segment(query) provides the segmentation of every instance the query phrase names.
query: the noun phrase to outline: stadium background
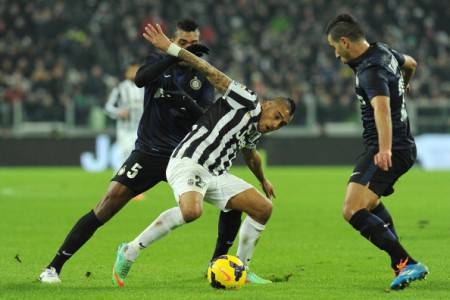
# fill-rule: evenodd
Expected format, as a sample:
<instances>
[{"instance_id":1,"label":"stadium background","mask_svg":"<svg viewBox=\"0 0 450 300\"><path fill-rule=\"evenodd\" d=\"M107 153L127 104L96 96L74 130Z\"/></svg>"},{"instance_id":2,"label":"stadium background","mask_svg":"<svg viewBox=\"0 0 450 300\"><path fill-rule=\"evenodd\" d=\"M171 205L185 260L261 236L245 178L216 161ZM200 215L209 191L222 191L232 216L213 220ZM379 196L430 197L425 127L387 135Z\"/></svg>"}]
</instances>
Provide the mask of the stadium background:
<instances>
[{"instance_id":1,"label":"stadium background","mask_svg":"<svg viewBox=\"0 0 450 300\"><path fill-rule=\"evenodd\" d=\"M408 109L415 135L432 132L448 133L450 128L450 90L448 18L450 7L445 1L401 0L376 1L198 1L191 3L184 1L53 1L0 1L0 135L2 139L0 165L71 165L78 164L78 153L72 152L94 147L94 138L100 133L114 134L114 123L103 113L103 106L111 89L123 78L123 71L129 63L142 61L151 48L140 36L143 26L149 21L161 23L171 33L175 22L182 17L192 17L201 25L203 41L212 48L211 62L233 78L242 81L252 88L262 97L282 93L296 100L299 108L292 125L279 133L273 134L274 138L287 138L297 150L303 148L309 160L302 160L298 150L283 155L269 155L269 163L334 164L351 163L361 144L358 103L353 92L353 75L351 70L336 60L324 37L323 31L326 23L336 12L350 11L362 22L370 41L382 41L416 58L419 64L417 73L412 83L412 92L408 97ZM338 142L344 155L331 155L323 151ZM42 157L30 154L39 146L55 150L48 156L42 150ZM65 158L52 160L48 158L59 156L62 150L67 148ZM279 142L267 145L271 153L279 147ZM345 141L334 137L356 137Z\"/></svg>"},{"instance_id":2,"label":"stadium background","mask_svg":"<svg viewBox=\"0 0 450 300\"><path fill-rule=\"evenodd\" d=\"M299 243L285 245L282 237L289 232L283 220L273 220L273 242L280 247L264 246L270 240L270 231L260 245L267 250L258 252L259 259L275 260L276 265L258 265L262 272L290 268L293 263L280 261L297 251L305 258L317 252L317 256L295 267L301 275L305 264L323 277L310 279L301 276L299 285L307 287L284 286L287 297L272 293L268 288L262 290L270 295L295 299L300 291L307 298L328 291L341 296L335 299L370 299L381 297L374 289L348 295L348 288L341 288L351 280L354 289L365 276L364 271L346 264L340 280L330 276L342 267L323 268L328 265L330 256L350 260L353 255L363 260L367 258L344 247L349 244L365 249L361 253L367 253L369 246L358 240L340 219L340 200L351 165L362 147L359 106L353 93L353 72L335 60L333 50L327 45L323 31L327 21L339 12L351 12L361 21L370 41L381 41L416 58L419 65L406 102L414 134L423 140L421 166L427 169L450 169L450 72L449 2L432 0L343 1L305 0L129 1L37 1L0 0L0 210L5 212L3 224L15 224L14 228L0 225L0 234L4 239L1 254L15 255L17 245L22 245L20 256L27 254L35 258L23 261L22 269L17 269L17 261L1 255L4 271L17 272L5 290L11 298L35 294L36 287L21 283L34 279L73 221L102 195L111 174L110 169L97 175L80 171L80 156L84 152L91 153L93 162L99 154L99 137L114 140L114 122L108 119L102 108L111 89L123 78L123 71L130 62L142 61L151 47L139 36L143 26L148 22L159 22L171 33L175 20L190 16L202 26L202 39L213 50L208 60L233 78L245 83L262 97L282 93L297 100L298 108L293 124L265 138L262 144L269 165L346 165L342 168L268 168L269 175L273 175L280 195L296 195L300 187L303 202L278 207L278 215L289 217L290 226L303 229ZM426 252L431 265L449 265L438 258L449 250L448 242L441 240L441 232L448 232L448 172L424 172L423 168L415 168L404 185L401 201L396 201L390 206L396 215L401 215L407 239L416 234L412 228L425 228L420 239L426 239L426 246L418 238L411 242L422 255ZM131 238L130 233L137 233L149 220L146 212L157 214L164 207L157 200L131 206L106 227L89 251L99 252L94 260L84 250L72 270L82 261L89 265L100 265L98 272L108 274L111 257L103 258L103 252L111 251L118 241L112 237ZM430 283L437 291L431 291L430 285L420 290L420 297L409 294L390 299L448 299L448 274L435 270L435 281ZM67 271L66 279L72 276L74 283L68 287L77 297L81 285L86 285L83 295L99 299L110 293L103 281L76 281L75 276L85 275ZM196 254L213 245L214 230L208 230L210 246L200 242L192 257L176 251L192 265L201 265L207 258ZM167 296L167 286L172 283L164 274L168 271L158 266L155 272L161 275L162 286L155 289L160 298ZM207 241L201 228L216 222L216 217L205 217L192 233ZM383 261L375 251L367 266L381 272ZM328 241L340 235L339 254L327 249ZM167 197L171 193L166 186L152 193L149 198ZM67 290L40 290L49 296L67 297ZM165 261L165 267L184 275L189 271ZM313 215L319 209L322 217L335 220L319 225ZM9 166L72 166L72 168L9 168ZM200 284L195 299L211 299ZM380 275L363 279L365 284L388 279ZM133 290L136 294L125 296L142 298L147 296L144 290ZM256 184L243 169L235 168L241 175ZM176 281L176 284L189 288L190 282ZM119 227L125 220L132 229ZM36 223L44 227L34 233ZM402 204L408 203L408 217ZM148 281L137 281L136 285L146 285ZM281 244L293 250L280 250ZM99 170L109 165L105 160ZM243 298L252 299L248 292ZM325 208L317 200L325 201Z\"/></svg>"}]
</instances>

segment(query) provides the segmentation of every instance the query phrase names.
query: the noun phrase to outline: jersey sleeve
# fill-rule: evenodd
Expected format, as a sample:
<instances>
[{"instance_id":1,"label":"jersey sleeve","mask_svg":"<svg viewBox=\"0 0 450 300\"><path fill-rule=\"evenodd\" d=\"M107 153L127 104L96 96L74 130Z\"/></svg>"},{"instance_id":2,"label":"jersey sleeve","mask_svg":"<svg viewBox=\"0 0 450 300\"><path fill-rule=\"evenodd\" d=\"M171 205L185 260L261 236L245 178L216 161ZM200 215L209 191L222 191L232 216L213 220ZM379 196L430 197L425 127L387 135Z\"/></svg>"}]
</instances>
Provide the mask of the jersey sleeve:
<instances>
[{"instance_id":1,"label":"jersey sleeve","mask_svg":"<svg viewBox=\"0 0 450 300\"><path fill-rule=\"evenodd\" d=\"M233 80L230 84L225 94L224 93L224 98L231 102L232 107L236 107L235 103L239 104L236 106L241 106L245 107L250 110L255 109L258 103L257 94L243 85Z\"/></svg>"},{"instance_id":2,"label":"jersey sleeve","mask_svg":"<svg viewBox=\"0 0 450 300\"><path fill-rule=\"evenodd\" d=\"M403 54L393 49L390 49L392 53L396 59L400 67L404 65L405 61L405 58Z\"/></svg>"},{"instance_id":3,"label":"jersey sleeve","mask_svg":"<svg viewBox=\"0 0 450 300\"><path fill-rule=\"evenodd\" d=\"M157 53L152 53L146 57L144 63L138 70L135 77L135 83L138 87L142 87L146 86L151 83L155 84L160 84L162 73L174 62L170 59L164 60L164 56Z\"/></svg>"},{"instance_id":4,"label":"jersey sleeve","mask_svg":"<svg viewBox=\"0 0 450 300\"><path fill-rule=\"evenodd\" d=\"M118 118L119 109L118 105L119 97L119 91L118 87L115 87L111 92L105 105L105 110L109 117L116 119Z\"/></svg>"},{"instance_id":5,"label":"jersey sleeve","mask_svg":"<svg viewBox=\"0 0 450 300\"><path fill-rule=\"evenodd\" d=\"M369 100L371 100L377 96L390 96L387 71L380 67L372 67L365 70L358 76L360 88L364 90Z\"/></svg>"}]
</instances>

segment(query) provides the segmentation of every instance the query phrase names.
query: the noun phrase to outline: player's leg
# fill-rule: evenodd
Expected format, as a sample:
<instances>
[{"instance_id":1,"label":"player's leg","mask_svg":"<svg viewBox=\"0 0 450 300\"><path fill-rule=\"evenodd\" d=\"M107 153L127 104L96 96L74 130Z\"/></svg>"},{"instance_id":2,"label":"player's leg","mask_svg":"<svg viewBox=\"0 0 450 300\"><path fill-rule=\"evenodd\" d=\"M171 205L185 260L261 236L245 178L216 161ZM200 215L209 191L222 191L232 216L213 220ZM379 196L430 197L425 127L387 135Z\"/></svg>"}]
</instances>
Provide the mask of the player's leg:
<instances>
[{"instance_id":1,"label":"player's leg","mask_svg":"<svg viewBox=\"0 0 450 300\"><path fill-rule=\"evenodd\" d=\"M132 265L142 250L168 234L174 229L182 225L193 221L200 217L203 211L203 198L208 186L210 174L202 167L189 161L171 160L167 168L167 179L173 190L179 206L167 210L161 214L140 234L132 241L128 243L123 243L119 247L115 264L113 268L113 283L117 286L124 286L124 281L128 274Z\"/></svg>"},{"instance_id":2,"label":"player's leg","mask_svg":"<svg viewBox=\"0 0 450 300\"><path fill-rule=\"evenodd\" d=\"M174 229L186 223L183 217L182 210L178 207L174 207L167 210L162 213L140 234L132 241L127 243L121 243L118 248L115 262L112 273L112 281L115 286L122 287L127 276L133 264L139 255L141 250L147 247L168 234Z\"/></svg>"},{"instance_id":3,"label":"player's leg","mask_svg":"<svg viewBox=\"0 0 450 300\"><path fill-rule=\"evenodd\" d=\"M235 239L239 230L241 222L242 211L232 210L227 212L223 211L220 212L219 220L218 225L218 235L216 243L216 247L211 260L223 255L227 254Z\"/></svg>"},{"instance_id":4,"label":"player's leg","mask_svg":"<svg viewBox=\"0 0 450 300\"><path fill-rule=\"evenodd\" d=\"M134 261L139 254L139 251L147 247L168 234L174 229L186 223L192 222L201 216L203 209L203 195L198 192L190 191L192 192L187 192L181 195L179 201L179 206L167 210L162 213L140 234L132 241L127 244L128 246L125 256L128 260Z\"/></svg>"},{"instance_id":5,"label":"player's leg","mask_svg":"<svg viewBox=\"0 0 450 300\"><path fill-rule=\"evenodd\" d=\"M58 282L60 281L54 276L52 276L52 269L56 273L55 275L59 274L64 264L68 260L90 239L97 229L110 219L113 215L131 199L134 194L130 189L118 182L111 182L111 183L106 194L96 207L78 220L66 237L53 259L47 267L44 275L47 275L48 281L43 276L40 281L47 282L53 281Z\"/></svg>"},{"instance_id":6,"label":"player's leg","mask_svg":"<svg viewBox=\"0 0 450 300\"><path fill-rule=\"evenodd\" d=\"M227 204L227 208L245 212L247 216L241 225L237 255L244 264L247 270L247 282L259 284L266 284L271 283L271 281L260 277L250 271L249 266L252 257L257 243L261 234L265 230L265 225L271 216L272 210L272 203L254 188L250 188L236 195L230 199Z\"/></svg>"},{"instance_id":7,"label":"player's leg","mask_svg":"<svg viewBox=\"0 0 450 300\"><path fill-rule=\"evenodd\" d=\"M47 283L59 282L59 274L65 262L71 258L92 236L97 229L105 223L113 216L137 193L148 189L158 182L165 179L165 167L167 164L167 159L158 159L149 157L139 152L135 151L130 156L112 180L106 193L94 209L79 219L67 236L53 259L41 275L40 280ZM141 169L132 168L139 164Z\"/></svg>"},{"instance_id":8,"label":"player's leg","mask_svg":"<svg viewBox=\"0 0 450 300\"><path fill-rule=\"evenodd\" d=\"M241 179L231 174L225 174L214 178L209 186L210 186L205 196L205 200L225 211L234 210L246 212L247 216L241 226L238 250L238 257L245 263L247 270L247 281L255 283L270 283L270 281L257 276L248 269L249 262L253 254L256 243L261 233L265 229L265 224L270 217L272 210L272 203L264 196L256 190L253 186Z\"/></svg>"},{"instance_id":9,"label":"player's leg","mask_svg":"<svg viewBox=\"0 0 450 300\"><path fill-rule=\"evenodd\" d=\"M395 271L397 266L405 262L415 263L414 259L410 256L402 246L394 233L389 229L387 224L380 218L369 211L369 208L373 207L378 202L379 196L372 191L366 186L354 182L350 182L347 188L343 212L344 218L358 231L367 239L380 249L385 251L391 256L391 265Z\"/></svg>"},{"instance_id":10,"label":"player's leg","mask_svg":"<svg viewBox=\"0 0 450 300\"><path fill-rule=\"evenodd\" d=\"M370 209L370 212L380 218L384 223L388 225L388 227L394 235L398 238L398 236L394 226L393 218L387 209L381 201L377 201L377 202L374 207Z\"/></svg>"},{"instance_id":11,"label":"player's leg","mask_svg":"<svg viewBox=\"0 0 450 300\"><path fill-rule=\"evenodd\" d=\"M361 157L350 179L346 194L343 212L344 218L357 230L377 247L387 252L391 258L391 265L397 275L407 268L415 268L415 272L411 272L412 276L406 280L401 280L390 287L395 288L403 288L409 281L423 278L428 272L424 266L414 260L406 251L400 243L392 225L392 218L387 210L381 203L379 199L382 195L387 196L393 193L393 186L397 179L409 169L414 163L414 156L407 151L394 151L392 159L393 161L393 167L388 171L383 171L379 169L372 163L373 155L370 151Z\"/></svg>"},{"instance_id":12,"label":"player's leg","mask_svg":"<svg viewBox=\"0 0 450 300\"><path fill-rule=\"evenodd\" d=\"M239 242L238 255L245 265L248 265L251 259L257 241L272 213L272 203L254 188L250 188L232 197L228 202L226 208L245 212L247 216L241 226Z\"/></svg>"}]
</instances>

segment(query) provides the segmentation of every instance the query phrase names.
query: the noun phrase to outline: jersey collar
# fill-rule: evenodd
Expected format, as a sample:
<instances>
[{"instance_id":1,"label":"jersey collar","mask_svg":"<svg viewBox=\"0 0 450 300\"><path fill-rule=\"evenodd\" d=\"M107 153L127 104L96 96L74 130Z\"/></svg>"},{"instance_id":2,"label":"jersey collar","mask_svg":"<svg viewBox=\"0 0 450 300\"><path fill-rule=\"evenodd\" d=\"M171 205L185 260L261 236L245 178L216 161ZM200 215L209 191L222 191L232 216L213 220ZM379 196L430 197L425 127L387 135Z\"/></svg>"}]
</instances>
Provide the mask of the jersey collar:
<instances>
[{"instance_id":1,"label":"jersey collar","mask_svg":"<svg viewBox=\"0 0 450 300\"><path fill-rule=\"evenodd\" d=\"M347 63L353 70L357 70L355 69L368 57L375 47L377 43L371 43L368 49L358 57L351 60Z\"/></svg>"}]
</instances>

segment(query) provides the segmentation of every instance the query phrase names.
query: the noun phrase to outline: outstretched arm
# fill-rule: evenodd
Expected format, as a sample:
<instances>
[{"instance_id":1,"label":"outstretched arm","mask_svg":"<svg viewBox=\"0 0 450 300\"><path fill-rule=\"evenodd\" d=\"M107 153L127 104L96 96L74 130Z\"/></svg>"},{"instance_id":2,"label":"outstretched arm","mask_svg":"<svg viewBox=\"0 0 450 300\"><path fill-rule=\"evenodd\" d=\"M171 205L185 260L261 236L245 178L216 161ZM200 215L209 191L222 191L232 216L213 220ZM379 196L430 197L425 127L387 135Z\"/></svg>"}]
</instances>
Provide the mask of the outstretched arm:
<instances>
[{"instance_id":1,"label":"outstretched arm","mask_svg":"<svg viewBox=\"0 0 450 300\"><path fill-rule=\"evenodd\" d=\"M141 88L150 83L156 79L166 70L171 66L177 62L176 57L168 56L156 62L148 62L139 68L136 74L135 79L135 83L137 87Z\"/></svg>"},{"instance_id":2,"label":"outstretched arm","mask_svg":"<svg viewBox=\"0 0 450 300\"><path fill-rule=\"evenodd\" d=\"M271 183L265 178L262 165L262 161L258 151L255 149L251 149L243 148L242 151L244 159L248 167L259 181L264 192L268 198L272 199L272 197L275 197L274 191Z\"/></svg>"},{"instance_id":3,"label":"outstretched arm","mask_svg":"<svg viewBox=\"0 0 450 300\"><path fill-rule=\"evenodd\" d=\"M155 27L148 23L142 36L157 48L171 55L179 58L191 65L193 67L206 75L208 80L220 93L225 93L232 80L228 76L217 69L207 62L188 51L171 42L163 32L159 24L157 23Z\"/></svg>"}]
</instances>

